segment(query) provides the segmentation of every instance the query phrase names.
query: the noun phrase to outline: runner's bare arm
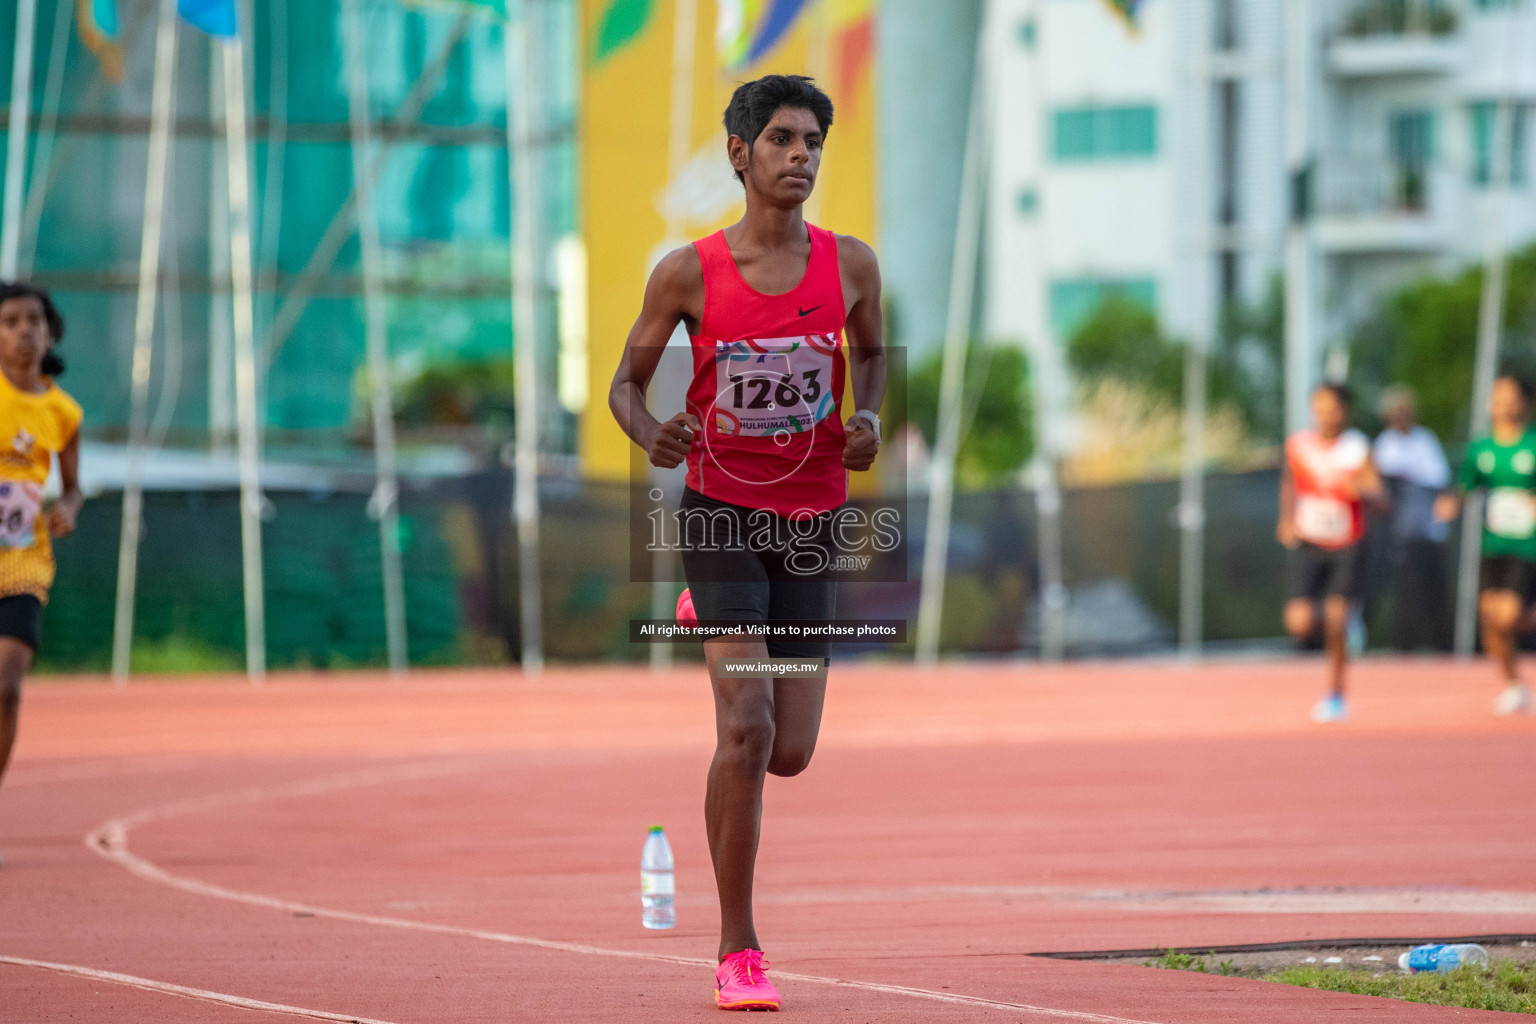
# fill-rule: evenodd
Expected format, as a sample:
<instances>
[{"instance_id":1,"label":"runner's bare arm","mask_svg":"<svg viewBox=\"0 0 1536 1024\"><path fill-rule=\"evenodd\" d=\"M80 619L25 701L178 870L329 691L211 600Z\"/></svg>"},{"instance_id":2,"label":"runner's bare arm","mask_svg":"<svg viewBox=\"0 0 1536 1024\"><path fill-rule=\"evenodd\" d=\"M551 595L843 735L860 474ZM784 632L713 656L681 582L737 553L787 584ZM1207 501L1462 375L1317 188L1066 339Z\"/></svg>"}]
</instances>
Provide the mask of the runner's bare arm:
<instances>
[{"instance_id":1,"label":"runner's bare arm","mask_svg":"<svg viewBox=\"0 0 1536 1024\"><path fill-rule=\"evenodd\" d=\"M1468 480L1472 490L1479 486L1479 476L1475 469L1475 463L1469 463L1463 472L1463 479L1454 480L1436 499L1433 508L1434 518L1439 521L1447 523L1456 519L1461 515L1469 488Z\"/></svg>"},{"instance_id":2,"label":"runner's bare arm","mask_svg":"<svg viewBox=\"0 0 1536 1024\"><path fill-rule=\"evenodd\" d=\"M653 466L672 469L686 458L689 447L700 427L697 418L683 410L664 423L656 419L646 406L646 392L668 341L680 321L694 330L702 315L704 289L702 271L695 248L688 246L674 250L659 262L648 280L642 309L628 337L609 391L609 404L614 417L626 434L646 452Z\"/></svg>"},{"instance_id":3,"label":"runner's bare arm","mask_svg":"<svg viewBox=\"0 0 1536 1024\"><path fill-rule=\"evenodd\" d=\"M1355 484L1358 492L1363 500L1381 514L1390 514L1391 502L1386 487L1373 458L1368 457L1358 473Z\"/></svg>"},{"instance_id":4,"label":"runner's bare arm","mask_svg":"<svg viewBox=\"0 0 1536 1024\"><path fill-rule=\"evenodd\" d=\"M1447 523L1456 519L1461 513L1463 502L1463 495L1458 491L1450 491L1439 495L1434 502L1433 510L1435 519L1440 522Z\"/></svg>"},{"instance_id":5,"label":"runner's bare arm","mask_svg":"<svg viewBox=\"0 0 1536 1024\"><path fill-rule=\"evenodd\" d=\"M1279 504L1279 517L1276 530L1277 540L1288 549L1297 545L1297 538L1294 520L1295 492L1294 483L1288 461L1282 468Z\"/></svg>"},{"instance_id":6,"label":"runner's bare arm","mask_svg":"<svg viewBox=\"0 0 1536 1024\"><path fill-rule=\"evenodd\" d=\"M78 482L79 436L78 430L59 452L59 462L62 490L62 495L49 512L48 525L50 534L55 537L65 536L74 531L78 513L83 504L84 498Z\"/></svg>"},{"instance_id":7,"label":"runner's bare arm","mask_svg":"<svg viewBox=\"0 0 1536 1024\"><path fill-rule=\"evenodd\" d=\"M867 244L851 236L838 236L839 261L847 312L845 334L847 341L855 414L848 424L843 463L849 470L864 471L871 467L880 446L873 432L857 414L858 409L878 413L885 394L887 362L884 346L880 272L875 254Z\"/></svg>"}]
</instances>

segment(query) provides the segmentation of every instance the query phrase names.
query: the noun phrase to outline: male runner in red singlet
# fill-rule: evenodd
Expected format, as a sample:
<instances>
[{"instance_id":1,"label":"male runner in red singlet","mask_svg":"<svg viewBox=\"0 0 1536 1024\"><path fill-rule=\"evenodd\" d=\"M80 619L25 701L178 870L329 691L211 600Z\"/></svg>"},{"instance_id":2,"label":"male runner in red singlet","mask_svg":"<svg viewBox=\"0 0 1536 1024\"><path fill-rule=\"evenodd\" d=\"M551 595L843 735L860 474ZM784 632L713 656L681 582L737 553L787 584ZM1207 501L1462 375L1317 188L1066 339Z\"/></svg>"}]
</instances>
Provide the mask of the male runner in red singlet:
<instances>
[{"instance_id":1,"label":"male runner in red singlet","mask_svg":"<svg viewBox=\"0 0 1536 1024\"><path fill-rule=\"evenodd\" d=\"M1348 714L1344 693L1344 675L1347 656L1347 626L1353 604L1359 599L1365 519L1364 501L1382 502L1384 488L1372 462L1370 443L1362 433L1348 426L1353 401L1348 389L1341 384L1323 383L1312 394L1313 429L1296 432L1286 442L1277 537L1289 551L1284 619L1287 632L1300 641L1317 633L1319 605L1330 670L1330 692L1312 710L1316 722L1341 722Z\"/></svg>"},{"instance_id":2,"label":"male runner in red singlet","mask_svg":"<svg viewBox=\"0 0 1536 1024\"><path fill-rule=\"evenodd\" d=\"M688 464L682 507L684 570L699 619L751 623L832 617L833 584L828 575L832 514L847 498L847 470L869 470L878 450L885 375L878 262L866 243L806 224L801 208L814 186L833 112L831 101L807 77L772 75L738 87L725 113L729 160L745 190L746 214L723 231L670 253L654 269L610 392L610 408L625 431L660 468ZM723 1009L778 1009L780 997L763 973L767 966L752 921L752 889L765 773L791 777L808 766L819 730L826 679L725 677L718 663L726 658L827 657L826 642L765 641L744 631L704 642L716 706L717 748L709 772L705 818L723 918L715 1001ZM694 372L684 411L662 423L645 408L645 393L668 339L681 321L691 337ZM849 371L856 410L844 425L840 400Z\"/></svg>"}]
</instances>

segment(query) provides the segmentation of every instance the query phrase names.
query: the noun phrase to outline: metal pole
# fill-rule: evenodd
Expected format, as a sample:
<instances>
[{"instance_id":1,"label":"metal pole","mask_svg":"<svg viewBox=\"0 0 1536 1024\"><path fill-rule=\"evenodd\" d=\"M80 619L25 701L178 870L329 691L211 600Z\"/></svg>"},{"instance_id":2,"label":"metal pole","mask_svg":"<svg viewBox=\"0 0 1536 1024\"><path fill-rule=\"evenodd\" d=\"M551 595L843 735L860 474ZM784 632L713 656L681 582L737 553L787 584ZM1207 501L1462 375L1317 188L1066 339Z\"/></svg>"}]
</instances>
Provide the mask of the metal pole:
<instances>
[{"instance_id":1,"label":"metal pole","mask_svg":"<svg viewBox=\"0 0 1536 1024\"><path fill-rule=\"evenodd\" d=\"M127 469L123 499L113 640L112 678L118 686L126 684L129 675L134 622L138 549L142 523L142 465L148 421L148 400L159 275L171 123L174 115L174 80L177 20L175 0L161 0L156 46L149 144L131 374L131 402Z\"/></svg>"},{"instance_id":2,"label":"metal pole","mask_svg":"<svg viewBox=\"0 0 1536 1024\"><path fill-rule=\"evenodd\" d=\"M1065 653L1065 633L1068 592L1064 582L1064 567L1062 513L1063 502L1057 474L1054 436L1041 432L1042 441L1037 443L1041 449L1031 467L1036 500L1038 557L1037 561L1041 583L1040 645L1042 660L1049 662L1061 661Z\"/></svg>"},{"instance_id":3,"label":"metal pole","mask_svg":"<svg viewBox=\"0 0 1536 1024\"><path fill-rule=\"evenodd\" d=\"M58 0L56 9L36 147L33 157L18 236L18 254L16 276L23 278L30 276L35 257L37 241L36 226L31 219L34 208L40 209L45 193L56 132L70 32L70 20L74 5Z\"/></svg>"},{"instance_id":4,"label":"metal pole","mask_svg":"<svg viewBox=\"0 0 1536 1024\"><path fill-rule=\"evenodd\" d=\"M1068 595L1064 582L1061 515L1062 501L1057 474L1057 460L1068 409L1069 382L1063 356L1066 339L1056 337L1043 307L1049 305L1043 290L1034 299L1042 309L1029 342L1029 386L1033 409L1034 455L1018 483L1030 491L1035 509L1035 561L1040 587L1038 624L1041 660L1060 661L1065 649L1065 623ZM1031 56L1023 104L1032 123L1031 132L1045 131L1045 98L1049 93L1045 64L1037 49ZM1040 231L1034 241L1032 255L1042 272L1050 266L1048 233ZM1031 0L1018 14L1023 20L1038 22L1043 0ZM1027 617L1020 625L1020 641L1027 639Z\"/></svg>"},{"instance_id":5,"label":"metal pole","mask_svg":"<svg viewBox=\"0 0 1536 1024\"><path fill-rule=\"evenodd\" d=\"M1509 182L1514 113L1513 104L1507 96L1496 103L1490 141L1492 147L1489 190L1484 209L1484 270L1480 299L1469 437L1483 436L1490 428L1488 405L1496 370L1504 301L1506 266L1504 217ZM1484 504L1485 496L1479 491L1469 496L1462 517L1454 643L1455 654L1462 658L1470 658L1475 651L1477 619L1476 607Z\"/></svg>"},{"instance_id":6,"label":"metal pole","mask_svg":"<svg viewBox=\"0 0 1536 1024\"><path fill-rule=\"evenodd\" d=\"M32 72L37 0L17 0L10 112L3 200L3 217L0 221L0 280L14 280L17 270L30 120Z\"/></svg>"},{"instance_id":7,"label":"metal pole","mask_svg":"<svg viewBox=\"0 0 1536 1024\"><path fill-rule=\"evenodd\" d=\"M233 377L232 302L223 282L229 277L230 264L227 148L220 139L212 139L209 146L209 269L211 284L209 296L208 410L209 448L213 453L226 454L231 445L235 431ZM210 36L210 83L209 111L211 123L223 123L223 74L218 59L223 43Z\"/></svg>"},{"instance_id":8,"label":"metal pole","mask_svg":"<svg viewBox=\"0 0 1536 1024\"><path fill-rule=\"evenodd\" d=\"M398 485L387 332L388 328L381 274L382 249L377 216L373 200L375 182L372 174L371 141L365 30L360 0L346 0L347 57L353 172L367 316L366 342L376 465L376 487L370 504L379 521L388 662L391 675L402 675L408 668L406 621L400 547Z\"/></svg>"},{"instance_id":9,"label":"metal pole","mask_svg":"<svg viewBox=\"0 0 1536 1024\"><path fill-rule=\"evenodd\" d=\"M929 668L937 662L942 620L955 465L960 438L963 386L970 338L983 215L990 134L990 88L988 48L988 3L984 0L972 84L970 112L964 156L941 377L936 438L929 470L929 493L916 646L916 663Z\"/></svg>"},{"instance_id":10,"label":"metal pole","mask_svg":"<svg viewBox=\"0 0 1536 1024\"><path fill-rule=\"evenodd\" d=\"M1310 20L1308 0L1289 0L1284 6L1285 30L1284 82L1285 94L1285 154L1291 198L1291 219L1285 242L1285 292L1284 327L1286 432L1290 433L1305 428L1308 417L1308 396L1313 380L1315 362L1312 308L1312 249L1308 222L1311 216L1313 177L1309 120Z\"/></svg>"},{"instance_id":11,"label":"metal pole","mask_svg":"<svg viewBox=\"0 0 1536 1024\"><path fill-rule=\"evenodd\" d=\"M222 42L222 57L228 173L230 262L233 288L233 323L243 571L248 674L253 684L260 684L266 673L266 652L261 531L262 498L259 476L259 443L252 284L251 213L242 42L237 35Z\"/></svg>"},{"instance_id":12,"label":"metal pole","mask_svg":"<svg viewBox=\"0 0 1536 1024\"><path fill-rule=\"evenodd\" d=\"M691 150L697 20L697 0L675 0L668 157L669 180L677 180L689 158ZM652 554L652 618L660 620L670 619L674 613L672 573L676 564L676 555L662 543ZM654 672L664 670L673 663L672 645L657 642L649 647L649 665ZM674 205L668 205L669 217L665 226L667 244L678 244L682 226L675 221ZM649 466L650 491L659 490L665 496L668 472ZM686 332L679 326L669 343L680 336L683 343L687 343Z\"/></svg>"},{"instance_id":13,"label":"metal pole","mask_svg":"<svg viewBox=\"0 0 1536 1024\"><path fill-rule=\"evenodd\" d=\"M261 360L262 374L267 373L302 316L317 284L330 267L353 232L356 203L356 191L349 191L348 196L334 214L297 280L293 284L269 327ZM375 156L371 172L375 181L379 180L391 154L403 135L399 130L415 124L424 106L436 91L456 49L473 23L474 15L465 12L456 20L431 61L421 72L390 123L395 133L388 135Z\"/></svg>"},{"instance_id":14,"label":"metal pole","mask_svg":"<svg viewBox=\"0 0 1536 1024\"><path fill-rule=\"evenodd\" d=\"M538 674L543 670L542 618L540 575L538 475L538 433L537 292L535 276L538 272L538 203L533 148L534 107L533 90L537 77L531 66L534 51L528 38L531 5L523 2L518 20L507 22L505 53L509 108L507 120L515 226L512 290L516 376L514 517L518 533L521 619L521 662L525 673Z\"/></svg>"},{"instance_id":15,"label":"metal pole","mask_svg":"<svg viewBox=\"0 0 1536 1024\"><path fill-rule=\"evenodd\" d=\"M1208 389L1207 354L1203 343L1193 339L1188 345L1185 358L1183 460L1179 506L1177 516L1181 536L1180 553L1180 656L1187 661L1196 661L1200 657L1203 635L1205 496L1205 435Z\"/></svg>"}]
</instances>

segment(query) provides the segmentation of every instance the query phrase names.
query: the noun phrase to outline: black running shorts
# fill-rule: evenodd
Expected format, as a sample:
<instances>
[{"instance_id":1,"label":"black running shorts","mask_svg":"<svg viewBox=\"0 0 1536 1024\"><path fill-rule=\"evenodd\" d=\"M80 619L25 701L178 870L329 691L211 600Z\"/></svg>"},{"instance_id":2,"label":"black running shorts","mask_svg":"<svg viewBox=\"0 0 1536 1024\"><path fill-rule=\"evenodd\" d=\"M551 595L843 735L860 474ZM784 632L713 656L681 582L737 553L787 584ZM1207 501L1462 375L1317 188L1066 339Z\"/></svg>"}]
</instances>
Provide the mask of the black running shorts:
<instances>
[{"instance_id":1,"label":"black running shorts","mask_svg":"<svg viewBox=\"0 0 1536 1024\"><path fill-rule=\"evenodd\" d=\"M0 636L8 636L27 644L35 653L38 649L40 640L42 603L36 596L28 594L0 597Z\"/></svg>"},{"instance_id":2,"label":"black running shorts","mask_svg":"<svg viewBox=\"0 0 1536 1024\"><path fill-rule=\"evenodd\" d=\"M1532 600L1533 586L1536 586L1536 562L1508 554L1483 556L1481 560L1480 573L1480 591L1494 590L1511 591L1519 595L1523 603Z\"/></svg>"},{"instance_id":3,"label":"black running shorts","mask_svg":"<svg viewBox=\"0 0 1536 1024\"><path fill-rule=\"evenodd\" d=\"M809 520L792 521L767 510L757 510L715 500L686 487L680 503L683 567L698 619L731 621L744 624L791 620L829 621L833 616L835 585L829 574L833 548L831 511ZM766 649L771 657L828 658L830 646L826 639L802 641L768 640Z\"/></svg>"},{"instance_id":4,"label":"black running shorts","mask_svg":"<svg viewBox=\"0 0 1536 1024\"><path fill-rule=\"evenodd\" d=\"M1317 601L1331 597L1342 597L1353 601L1359 598L1359 588L1362 581L1362 545L1358 544L1336 549L1326 548L1303 542L1287 553L1287 599Z\"/></svg>"}]
</instances>

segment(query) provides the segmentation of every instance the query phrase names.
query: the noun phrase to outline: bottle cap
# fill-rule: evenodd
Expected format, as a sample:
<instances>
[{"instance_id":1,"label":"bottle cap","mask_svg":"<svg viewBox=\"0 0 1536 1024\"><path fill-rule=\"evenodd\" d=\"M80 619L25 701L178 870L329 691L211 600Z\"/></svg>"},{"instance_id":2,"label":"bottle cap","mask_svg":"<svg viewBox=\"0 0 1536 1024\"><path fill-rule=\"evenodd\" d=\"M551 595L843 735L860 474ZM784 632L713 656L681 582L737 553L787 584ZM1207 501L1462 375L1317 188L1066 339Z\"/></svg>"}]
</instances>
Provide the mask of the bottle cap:
<instances>
[{"instance_id":1,"label":"bottle cap","mask_svg":"<svg viewBox=\"0 0 1536 1024\"><path fill-rule=\"evenodd\" d=\"M652 825L649 829L649 834L658 834L663 832L663 827L660 825Z\"/></svg>"}]
</instances>

